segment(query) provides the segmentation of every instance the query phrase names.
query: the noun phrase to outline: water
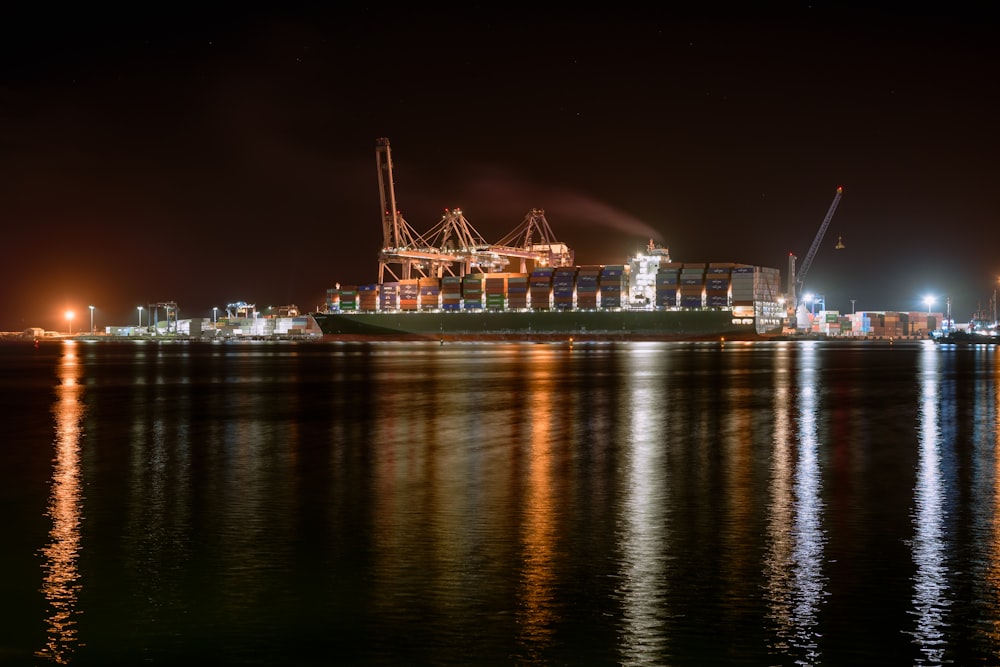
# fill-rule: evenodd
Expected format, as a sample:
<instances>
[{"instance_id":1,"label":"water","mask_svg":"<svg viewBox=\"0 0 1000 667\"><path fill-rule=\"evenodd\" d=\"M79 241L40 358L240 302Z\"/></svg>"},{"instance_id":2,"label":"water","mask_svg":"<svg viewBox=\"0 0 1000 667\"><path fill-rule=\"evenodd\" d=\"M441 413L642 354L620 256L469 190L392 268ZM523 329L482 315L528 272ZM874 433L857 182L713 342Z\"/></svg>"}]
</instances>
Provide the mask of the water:
<instances>
[{"instance_id":1,"label":"water","mask_svg":"<svg viewBox=\"0 0 1000 667\"><path fill-rule=\"evenodd\" d=\"M835 344L816 341L744 344L227 344L54 342L0 345L2 548L0 552L0 664L171 665L198 659L208 664L287 665L589 665L996 664L1000 653L1000 395L1000 362L994 348L939 348L928 342Z\"/></svg>"}]
</instances>

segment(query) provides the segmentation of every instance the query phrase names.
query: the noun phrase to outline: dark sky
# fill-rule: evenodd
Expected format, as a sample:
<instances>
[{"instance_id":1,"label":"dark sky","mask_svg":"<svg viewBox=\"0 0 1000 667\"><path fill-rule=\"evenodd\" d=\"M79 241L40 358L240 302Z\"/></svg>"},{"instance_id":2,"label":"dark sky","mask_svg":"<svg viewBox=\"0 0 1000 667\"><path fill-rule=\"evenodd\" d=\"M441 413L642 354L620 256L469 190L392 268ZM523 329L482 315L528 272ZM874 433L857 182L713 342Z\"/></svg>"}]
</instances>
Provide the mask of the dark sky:
<instances>
[{"instance_id":1,"label":"dark sky","mask_svg":"<svg viewBox=\"0 0 1000 667\"><path fill-rule=\"evenodd\" d=\"M0 330L65 329L64 310L76 309L79 328L93 303L98 327L135 322L137 305L175 300L182 318L210 316L212 307L237 301L315 309L333 284L375 283L382 239L375 151L378 136L391 140L397 200L405 218L419 233L434 227L445 208L461 207L470 223L490 242L515 229L532 207L541 207L557 237L575 250L578 264L622 263L653 236L680 262L739 262L779 268L785 282L789 252L804 260L839 185L845 193L805 282L837 310L924 310L923 296L950 297L958 321L989 304L1000 277L1000 231L997 222L1000 43L987 3L937 3L936 9L878 10L848 4L786 2L707 6L704 12L616 2L602 10L537 10L502 4L471 8L382 9L366 4L277 3L268 11L232 4L133 10L47 6L8 11L0 23L0 215L2 222Z\"/></svg>"}]
</instances>

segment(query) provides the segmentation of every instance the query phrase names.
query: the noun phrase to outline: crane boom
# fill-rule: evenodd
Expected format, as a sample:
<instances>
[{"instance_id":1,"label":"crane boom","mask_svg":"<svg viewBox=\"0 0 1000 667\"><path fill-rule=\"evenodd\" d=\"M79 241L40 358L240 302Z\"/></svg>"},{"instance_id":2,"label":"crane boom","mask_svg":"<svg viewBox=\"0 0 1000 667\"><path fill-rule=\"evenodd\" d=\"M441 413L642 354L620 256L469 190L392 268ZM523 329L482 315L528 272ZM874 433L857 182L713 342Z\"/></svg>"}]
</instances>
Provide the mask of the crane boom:
<instances>
[{"instance_id":1,"label":"crane boom","mask_svg":"<svg viewBox=\"0 0 1000 667\"><path fill-rule=\"evenodd\" d=\"M806 275L816 254L841 198L843 191L843 187L838 187L834 198L815 238L802 264L801 270L797 273L795 281L795 295L797 299L801 293Z\"/></svg>"}]
</instances>

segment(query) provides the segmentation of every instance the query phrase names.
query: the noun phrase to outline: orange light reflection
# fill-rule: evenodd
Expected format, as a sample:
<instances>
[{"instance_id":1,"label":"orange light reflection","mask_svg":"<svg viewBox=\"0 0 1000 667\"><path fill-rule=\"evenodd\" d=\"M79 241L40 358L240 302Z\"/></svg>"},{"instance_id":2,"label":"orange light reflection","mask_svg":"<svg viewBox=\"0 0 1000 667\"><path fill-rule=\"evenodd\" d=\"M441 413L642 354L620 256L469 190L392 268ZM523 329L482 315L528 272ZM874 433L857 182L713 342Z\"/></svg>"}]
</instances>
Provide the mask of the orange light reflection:
<instances>
[{"instance_id":1,"label":"orange light reflection","mask_svg":"<svg viewBox=\"0 0 1000 667\"><path fill-rule=\"evenodd\" d=\"M543 651L550 644L553 633L554 613L552 608L553 586L553 547L555 529L551 494L552 476L552 447L551 422L554 416L552 378L556 372L550 359L540 359L531 371L532 401L527 410L531 427L527 497L525 507L523 547L522 602L518 613L523 645L531 659L540 659Z\"/></svg>"},{"instance_id":2,"label":"orange light reflection","mask_svg":"<svg viewBox=\"0 0 1000 667\"><path fill-rule=\"evenodd\" d=\"M81 371L74 341L66 341L63 348L64 352L58 371L59 384L56 388L56 399L52 410L56 427L55 456L53 463L52 486L47 514L51 519L50 542L42 549L44 576L42 589L47 603L48 627L46 645L36 655L59 664L69 663L79 642L76 625L78 593L81 587L77 564L81 540L80 529L82 498L80 455L81 424L85 409L82 399L83 387L80 383Z\"/></svg>"}]
</instances>

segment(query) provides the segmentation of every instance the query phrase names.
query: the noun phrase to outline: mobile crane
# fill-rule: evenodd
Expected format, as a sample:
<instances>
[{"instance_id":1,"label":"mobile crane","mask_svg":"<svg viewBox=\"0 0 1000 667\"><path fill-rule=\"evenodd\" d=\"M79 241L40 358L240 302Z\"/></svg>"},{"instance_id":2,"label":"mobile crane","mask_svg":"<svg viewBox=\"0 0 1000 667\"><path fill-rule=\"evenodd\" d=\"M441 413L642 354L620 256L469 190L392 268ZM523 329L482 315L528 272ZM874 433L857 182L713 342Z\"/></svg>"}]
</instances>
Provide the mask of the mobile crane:
<instances>
[{"instance_id":1,"label":"mobile crane","mask_svg":"<svg viewBox=\"0 0 1000 667\"><path fill-rule=\"evenodd\" d=\"M796 319L800 304L800 298L806 276L821 243L838 205L843 193L843 187L838 187L833 200L806 256L800 271L796 273L795 264L796 256L790 253L789 257L788 298L787 302L791 310L790 318Z\"/></svg>"}]
</instances>

